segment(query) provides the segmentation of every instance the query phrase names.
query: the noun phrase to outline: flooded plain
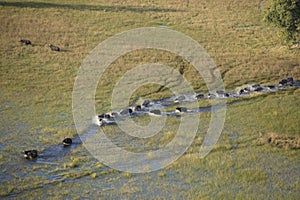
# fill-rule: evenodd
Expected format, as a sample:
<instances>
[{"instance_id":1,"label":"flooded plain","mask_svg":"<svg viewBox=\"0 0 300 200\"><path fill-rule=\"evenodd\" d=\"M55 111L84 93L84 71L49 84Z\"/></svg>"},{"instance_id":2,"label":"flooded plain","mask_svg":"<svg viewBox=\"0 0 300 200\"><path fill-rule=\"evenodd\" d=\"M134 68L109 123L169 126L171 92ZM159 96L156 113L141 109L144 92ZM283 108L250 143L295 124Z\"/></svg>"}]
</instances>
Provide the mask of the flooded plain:
<instances>
[{"instance_id":1,"label":"flooded plain","mask_svg":"<svg viewBox=\"0 0 300 200\"><path fill-rule=\"evenodd\" d=\"M3 123L0 148L1 153L0 162L1 196L8 199L23 198L72 198L76 199L89 198L103 198L142 199L146 198L159 199L168 199L229 198L247 193L248 197L264 197L271 198L286 196L291 199L299 197L299 179L300 175L298 150L287 150L260 144L256 141L264 130L260 130L260 124L243 123L242 121L235 121L236 117L243 118L243 114L232 114L238 112L253 112L252 108L264 103L263 99L268 92L262 92L250 98L235 97L227 98L229 102L227 106L227 120L218 143L207 157L201 159L199 155L199 149L208 128L211 107L207 106L187 113L180 113L167 110L164 114L168 116L165 129L156 136L147 140L142 140L124 135L116 125L99 126L92 123L90 129L79 135L72 134L73 144L65 148L59 139L56 144L52 144L51 131L47 134L40 127L32 132L33 127L20 117L21 111L12 118L3 118ZM147 151L160 148L172 140L175 134L182 114L199 113L199 128L192 144L179 159L165 168L147 173L132 173L119 171L105 165L96 159L85 147L83 142L100 129L105 132L115 145L133 151ZM157 108L167 109L173 106L172 110L176 107L177 97L152 102L152 107ZM38 149L39 155L36 160L27 160L22 157L21 150ZM26 112L31 108L23 107L19 108L12 103L6 102L1 112L9 114L9 110L22 110ZM149 120L145 115L137 115L131 118L137 121ZM74 124L67 127L65 123L61 128L68 131L75 130ZM68 113L51 117L60 119L71 117ZM280 93L286 93L291 90L298 92L297 88L286 88ZM180 98L185 104L192 98ZM272 91L272 95L280 96L279 91ZM293 97L286 94L287 98Z\"/></svg>"}]
</instances>

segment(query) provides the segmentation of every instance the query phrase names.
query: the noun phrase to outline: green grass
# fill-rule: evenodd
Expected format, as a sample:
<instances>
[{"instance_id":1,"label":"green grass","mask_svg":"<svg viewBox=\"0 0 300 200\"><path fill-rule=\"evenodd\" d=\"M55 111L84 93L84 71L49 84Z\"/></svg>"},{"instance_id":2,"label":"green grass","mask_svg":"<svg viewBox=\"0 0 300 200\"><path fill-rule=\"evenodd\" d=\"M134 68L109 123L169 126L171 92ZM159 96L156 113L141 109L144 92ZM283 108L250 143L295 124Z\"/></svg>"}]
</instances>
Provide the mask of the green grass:
<instances>
[{"instance_id":1,"label":"green grass","mask_svg":"<svg viewBox=\"0 0 300 200\"><path fill-rule=\"evenodd\" d=\"M15 194L19 198L35 198L40 196L60 198L57 190L67 198L120 198L131 199L136 197L145 198L234 199L271 199L276 198L299 199L299 151L259 143L257 139L271 132L299 137L300 129L299 119L300 113L299 105L300 89L290 89L273 93L263 94L246 97L241 102L228 106L223 132L213 151L204 159L200 159L198 153L208 126L211 114L201 112L199 129L192 145L182 157L163 170L147 174L120 173L114 170L106 169L103 164L94 161L84 147L79 147L56 163L43 165L36 163L23 166L25 162L20 156L21 150L35 148L41 151L52 145L60 144L62 139L76 135L72 113L72 92L77 73L84 59L94 47L111 36L134 28L164 25L191 37L202 45L215 62L222 75L225 87L229 91L248 83L275 84L282 78L291 76L300 81L300 51L282 45L274 29L266 26L262 21L263 12L258 12L258 1L233 0L229 2L224 0L205 1L191 0L184 2L178 0L128 1L94 1L88 0L56 1L0 1L0 39L1 43L0 76L0 104L1 108L0 127L0 170L4 178L9 173L11 180L0 180L0 197ZM184 65L184 76L197 92L206 92L206 85L193 66L179 56L160 50L147 49L130 52L114 62L99 81L96 93L96 109L99 114L110 110L111 94L114 86L126 71L136 66L150 62L165 64L179 71L180 67ZM139 139L132 141L132 137L124 136L117 127L102 128L111 139L121 137L124 141L120 146L131 151L147 151L164 147L175 136L179 123L179 119L169 118L166 126L159 134L149 139ZM131 103L139 97L145 99L159 99L170 95L170 91L155 84L150 84L140 88L132 94ZM53 53L47 46L50 42L66 51ZM18 43L19 39L30 39L34 46L25 46ZM139 125L146 125L150 122L148 117L135 119ZM59 180L48 180L45 176L62 176ZM199 106L211 105L209 101L200 101ZM267 8L269 1L263 1L263 11ZM20 171L19 165L24 167Z\"/></svg>"}]
</instances>

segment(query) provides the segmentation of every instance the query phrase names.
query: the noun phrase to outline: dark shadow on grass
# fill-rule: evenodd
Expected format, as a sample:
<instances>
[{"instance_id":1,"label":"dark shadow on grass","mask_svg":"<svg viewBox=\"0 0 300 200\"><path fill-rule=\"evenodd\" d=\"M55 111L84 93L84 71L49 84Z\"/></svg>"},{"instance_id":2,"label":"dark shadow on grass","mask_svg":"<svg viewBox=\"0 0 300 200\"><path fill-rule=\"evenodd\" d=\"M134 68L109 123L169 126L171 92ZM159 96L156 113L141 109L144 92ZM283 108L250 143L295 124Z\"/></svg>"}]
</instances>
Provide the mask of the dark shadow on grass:
<instances>
[{"instance_id":1,"label":"dark shadow on grass","mask_svg":"<svg viewBox=\"0 0 300 200\"><path fill-rule=\"evenodd\" d=\"M181 12L185 10L182 10L165 8L147 7L139 7L121 6L117 6L97 5L93 5L73 4L59 4L55 3L37 2L6 2L0 1L0 6L7 6L23 8L29 7L30 8L58 8L63 9L84 10L105 11L117 12L120 11L129 11L141 13L146 12Z\"/></svg>"},{"instance_id":2,"label":"dark shadow on grass","mask_svg":"<svg viewBox=\"0 0 300 200\"><path fill-rule=\"evenodd\" d=\"M59 51L64 52L74 52L72 50L66 49L62 49Z\"/></svg>"}]
</instances>

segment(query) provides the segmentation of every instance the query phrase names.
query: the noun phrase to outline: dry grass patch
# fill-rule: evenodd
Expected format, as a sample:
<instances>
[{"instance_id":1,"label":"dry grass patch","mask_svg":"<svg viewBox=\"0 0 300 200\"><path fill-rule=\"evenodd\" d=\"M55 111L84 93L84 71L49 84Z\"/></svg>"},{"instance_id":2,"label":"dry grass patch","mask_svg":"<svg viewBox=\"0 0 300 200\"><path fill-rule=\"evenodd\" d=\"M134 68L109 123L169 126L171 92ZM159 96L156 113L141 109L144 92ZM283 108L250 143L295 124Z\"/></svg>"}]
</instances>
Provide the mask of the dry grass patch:
<instances>
[{"instance_id":1,"label":"dry grass patch","mask_svg":"<svg viewBox=\"0 0 300 200\"><path fill-rule=\"evenodd\" d=\"M269 144L280 148L291 149L300 149L300 138L295 136L292 136L284 134L269 133L258 139L260 143L265 144Z\"/></svg>"}]
</instances>

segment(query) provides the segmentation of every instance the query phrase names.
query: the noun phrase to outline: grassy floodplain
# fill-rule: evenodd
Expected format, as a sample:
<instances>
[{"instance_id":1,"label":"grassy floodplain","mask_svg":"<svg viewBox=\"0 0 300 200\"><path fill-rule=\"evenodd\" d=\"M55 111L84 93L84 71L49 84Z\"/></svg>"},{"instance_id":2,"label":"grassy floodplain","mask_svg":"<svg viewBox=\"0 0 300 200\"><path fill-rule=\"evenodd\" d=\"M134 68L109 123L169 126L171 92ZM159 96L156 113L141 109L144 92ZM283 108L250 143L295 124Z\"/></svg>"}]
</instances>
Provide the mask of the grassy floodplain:
<instances>
[{"instance_id":1,"label":"grassy floodplain","mask_svg":"<svg viewBox=\"0 0 300 200\"><path fill-rule=\"evenodd\" d=\"M295 137L294 143L300 136L300 89L296 88L246 97L241 102L228 106L223 132L213 151L205 159L200 159L198 153L210 119L210 113L201 113L199 119L199 130L191 146L181 158L166 168L155 172L142 174L133 174L117 171L105 166L93 158L83 146L79 146L60 158L44 158L43 162L28 162L19 155L22 150L35 148L42 152L49 147L59 144L64 137L73 137L77 134L74 125L72 113L72 92L78 69L89 52L101 42L115 34L135 28L164 26L190 36L204 47L215 62L222 76L227 91L234 91L236 87L251 83L276 84L280 79L291 76L300 81L300 48L290 49L282 44L278 38L275 29L266 26L262 21L263 11L268 7L269 1L263 1L262 11L258 10L259 1L231 0L191 0L187 1L173 0L129 1L99 0L25 1L0 0L0 37L1 43L0 76L0 104L1 108L0 133L0 198L75 198L168 199L296 199L300 199L299 149L280 148L261 139L270 133ZM184 65L184 76L191 84L196 92L206 91L205 83L192 66L182 58L167 52L149 49L132 52L116 60L105 73L98 86L96 94L96 111L102 113L110 110L111 94L114 85L126 71L137 65L149 62L159 62L178 69ZM174 137L179 123L178 119L169 118L167 122L167 127L156 137L140 141L147 150L163 146ZM134 93L132 98L157 99L170 95L170 91L153 84L140 88ZM120 130L113 126L103 128L110 138L115 138L121 135ZM125 137L125 142L119 145L133 151L135 146ZM59 46L63 52L53 52L47 47L49 43ZM19 39L30 39L34 45L28 46L19 44ZM141 118L139 123L146 123L149 118ZM199 102L200 106L209 104L209 102Z\"/></svg>"}]
</instances>

